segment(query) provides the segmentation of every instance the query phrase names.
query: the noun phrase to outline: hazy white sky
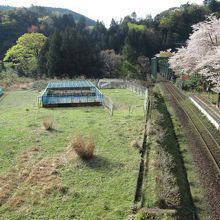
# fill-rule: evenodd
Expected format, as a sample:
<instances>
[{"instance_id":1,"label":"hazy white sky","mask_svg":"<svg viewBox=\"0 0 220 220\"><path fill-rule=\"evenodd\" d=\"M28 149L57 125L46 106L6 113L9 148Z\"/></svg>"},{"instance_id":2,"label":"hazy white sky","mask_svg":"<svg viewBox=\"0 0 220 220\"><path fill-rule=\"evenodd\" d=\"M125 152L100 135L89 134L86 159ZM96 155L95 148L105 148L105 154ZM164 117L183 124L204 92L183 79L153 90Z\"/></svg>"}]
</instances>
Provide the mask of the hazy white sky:
<instances>
[{"instance_id":1,"label":"hazy white sky","mask_svg":"<svg viewBox=\"0 0 220 220\"><path fill-rule=\"evenodd\" d=\"M167 9L171 7L179 6L187 2L192 3L202 4L203 0L0 0L0 5L21 6L28 7L32 5L30 4L41 6L45 6L66 8L74 11L84 15L90 18L95 20L99 20L104 22L107 27L110 23L112 18L119 20L125 16L130 14L135 11L139 17L144 17L150 13L153 17L160 12Z\"/></svg>"}]
</instances>

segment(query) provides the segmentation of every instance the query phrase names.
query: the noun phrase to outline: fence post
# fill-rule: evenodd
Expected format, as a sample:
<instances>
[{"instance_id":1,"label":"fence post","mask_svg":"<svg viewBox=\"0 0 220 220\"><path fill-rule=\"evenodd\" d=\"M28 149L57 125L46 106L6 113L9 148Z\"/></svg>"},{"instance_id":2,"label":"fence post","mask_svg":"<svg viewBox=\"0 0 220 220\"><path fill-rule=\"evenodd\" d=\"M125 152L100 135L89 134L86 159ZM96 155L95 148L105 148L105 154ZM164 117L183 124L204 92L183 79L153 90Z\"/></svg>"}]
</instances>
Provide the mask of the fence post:
<instances>
[{"instance_id":1,"label":"fence post","mask_svg":"<svg viewBox=\"0 0 220 220\"><path fill-rule=\"evenodd\" d=\"M111 116L113 116L114 110L114 105L112 103L111 108Z\"/></svg>"},{"instance_id":2,"label":"fence post","mask_svg":"<svg viewBox=\"0 0 220 220\"><path fill-rule=\"evenodd\" d=\"M144 106L144 116L146 116L148 104L148 89L146 89L145 93Z\"/></svg>"},{"instance_id":3,"label":"fence post","mask_svg":"<svg viewBox=\"0 0 220 220\"><path fill-rule=\"evenodd\" d=\"M132 110L131 106L129 104L129 116L131 114Z\"/></svg>"}]
</instances>

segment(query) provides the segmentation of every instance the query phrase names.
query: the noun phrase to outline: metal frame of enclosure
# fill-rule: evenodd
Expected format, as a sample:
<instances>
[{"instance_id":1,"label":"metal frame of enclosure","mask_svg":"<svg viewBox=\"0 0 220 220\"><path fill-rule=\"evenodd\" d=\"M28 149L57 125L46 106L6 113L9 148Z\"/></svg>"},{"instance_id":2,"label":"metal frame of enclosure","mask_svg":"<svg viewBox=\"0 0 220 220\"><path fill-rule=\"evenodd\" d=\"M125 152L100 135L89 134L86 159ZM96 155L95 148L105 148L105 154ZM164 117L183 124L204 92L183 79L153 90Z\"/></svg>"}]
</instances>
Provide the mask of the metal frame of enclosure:
<instances>
[{"instance_id":1,"label":"metal frame of enclosure","mask_svg":"<svg viewBox=\"0 0 220 220\"><path fill-rule=\"evenodd\" d=\"M50 107L60 107L81 106L95 106L102 105L104 97L102 93L100 91L94 84L89 81L83 80L79 80L81 81L68 81L52 82L48 83L47 87L39 98L39 104L43 107L49 108Z\"/></svg>"},{"instance_id":2,"label":"metal frame of enclosure","mask_svg":"<svg viewBox=\"0 0 220 220\"><path fill-rule=\"evenodd\" d=\"M3 94L3 90L0 86L0 98Z\"/></svg>"}]
</instances>

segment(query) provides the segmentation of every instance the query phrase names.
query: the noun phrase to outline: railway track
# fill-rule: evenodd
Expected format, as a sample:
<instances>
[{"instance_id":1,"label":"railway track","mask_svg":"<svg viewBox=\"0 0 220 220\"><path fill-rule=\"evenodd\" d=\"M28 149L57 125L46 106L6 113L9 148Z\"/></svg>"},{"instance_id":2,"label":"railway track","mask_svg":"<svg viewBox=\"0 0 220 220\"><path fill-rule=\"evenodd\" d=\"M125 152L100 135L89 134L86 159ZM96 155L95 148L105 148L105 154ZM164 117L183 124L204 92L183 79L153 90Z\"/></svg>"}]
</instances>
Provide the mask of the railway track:
<instances>
[{"instance_id":1,"label":"railway track","mask_svg":"<svg viewBox=\"0 0 220 220\"><path fill-rule=\"evenodd\" d=\"M204 123L199 116L196 111L193 107L186 104L185 103L187 99L187 97L173 86L170 82L164 82L164 85L169 93L175 100L177 103L182 109L200 138L207 153L213 164L216 169L218 175L220 176L220 148L219 137L218 139L216 135L217 135L216 131L214 132L215 136L214 138L213 134L210 131L211 128L205 124Z\"/></svg>"},{"instance_id":2,"label":"railway track","mask_svg":"<svg viewBox=\"0 0 220 220\"><path fill-rule=\"evenodd\" d=\"M210 106L211 101L209 104L207 101L204 97L200 95L197 99L199 99L199 101L203 103L214 115L220 118L220 112L216 107L215 110L211 107Z\"/></svg>"}]
</instances>

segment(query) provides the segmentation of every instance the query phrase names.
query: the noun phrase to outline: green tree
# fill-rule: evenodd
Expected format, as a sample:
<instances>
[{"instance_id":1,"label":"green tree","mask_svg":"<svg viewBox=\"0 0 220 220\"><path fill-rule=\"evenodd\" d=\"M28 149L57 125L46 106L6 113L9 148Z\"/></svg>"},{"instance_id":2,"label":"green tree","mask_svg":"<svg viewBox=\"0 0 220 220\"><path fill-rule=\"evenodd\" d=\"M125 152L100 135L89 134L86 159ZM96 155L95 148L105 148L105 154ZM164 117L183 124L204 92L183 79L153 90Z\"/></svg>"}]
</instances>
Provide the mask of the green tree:
<instances>
[{"instance_id":1,"label":"green tree","mask_svg":"<svg viewBox=\"0 0 220 220\"><path fill-rule=\"evenodd\" d=\"M102 73L104 77L111 78L116 78L120 77L121 67L123 59L121 55L115 54L115 51L111 49L112 50L104 50L100 52L100 56L102 64Z\"/></svg>"},{"instance_id":2,"label":"green tree","mask_svg":"<svg viewBox=\"0 0 220 220\"><path fill-rule=\"evenodd\" d=\"M125 60L122 64L122 74L124 78L129 79L136 79L140 78L139 76L139 72L136 66L131 63L127 60Z\"/></svg>"},{"instance_id":3,"label":"green tree","mask_svg":"<svg viewBox=\"0 0 220 220\"><path fill-rule=\"evenodd\" d=\"M77 66L79 61L78 58L78 52L79 52L77 48L78 40L78 33L73 29L66 29L64 33L62 35L62 46L61 44L62 55L63 63L62 61L63 71L64 75L68 76L73 77L77 75Z\"/></svg>"},{"instance_id":4,"label":"green tree","mask_svg":"<svg viewBox=\"0 0 220 220\"><path fill-rule=\"evenodd\" d=\"M42 34L38 33L28 33L30 34L25 34L23 35L17 40L16 45L12 46L7 52L4 58L5 63L6 62L12 62L13 66L17 68L18 72L20 75L31 76L35 76L35 75L37 71L39 54L41 49L46 41L46 37Z\"/></svg>"},{"instance_id":5,"label":"green tree","mask_svg":"<svg viewBox=\"0 0 220 220\"><path fill-rule=\"evenodd\" d=\"M219 2L218 2L215 0L211 0L208 5L208 6L212 13L213 12L217 12L219 10L219 6L220 6Z\"/></svg>"},{"instance_id":6,"label":"green tree","mask_svg":"<svg viewBox=\"0 0 220 220\"><path fill-rule=\"evenodd\" d=\"M86 39L79 34L75 29L66 29L66 30L62 35L62 56L63 60L62 65L65 75L70 76L68 77L73 77L81 75L86 75L90 72L88 70L90 65L91 51L91 49Z\"/></svg>"},{"instance_id":7,"label":"green tree","mask_svg":"<svg viewBox=\"0 0 220 220\"><path fill-rule=\"evenodd\" d=\"M118 24L113 18L110 25L110 29L109 27L107 35L108 37L108 48L114 49L116 53L120 53L122 50L127 33L128 29L128 28L127 24L121 23L122 24Z\"/></svg>"},{"instance_id":8,"label":"green tree","mask_svg":"<svg viewBox=\"0 0 220 220\"><path fill-rule=\"evenodd\" d=\"M92 30L90 35L89 37L89 41L92 45L94 47L99 48L97 49L102 50L106 49L107 45L107 30L103 23L99 21L97 21L96 24Z\"/></svg>"},{"instance_id":9,"label":"green tree","mask_svg":"<svg viewBox=\"0 0 220 220\"><path fill-rule=\"evenodd\" d=\"M41 49L40 52L38 62L38 75L41 76L43 75L47 75L47 61L49 46L49 39L48 37L45 43Z\"/></svg>"},{"instance_id":10,"label":"green tree","mask_svg":"<svg viewBox=\"0 0 220 220\"><path fill-rule=\"evenodd\" d=\"M86 24L86 20L84 16L80 16L80 17L76 25L76 28L79 33L83 34L85 32Z\"/></svg>"},{"instance_id":11,"label":"green tree","mask_svg":"<svg viewBox=\"0 0 220 220\"><path fill-rule=\"evenodd\" d=\"M149 58L144 56L140 56L137 58L137 62L138 66L137 64L139 74L141 79L147 79L147 77L148 79L147 74L150 74L150 65Z\"/></svg>"},{"instance_id":12,"label":"green tree","mask_svg":"<svg viewBox=\"0 0 220 220\"><path fill-rule=\"evenodd\" d=\"M48 75L51 77L57 77L61 76L63 73L62 66L62 62L61 49L62 39L60 33L57 31L55 31L51 38L50 43L48 54L47 65Z\"/></svg>"}]
</instances>

